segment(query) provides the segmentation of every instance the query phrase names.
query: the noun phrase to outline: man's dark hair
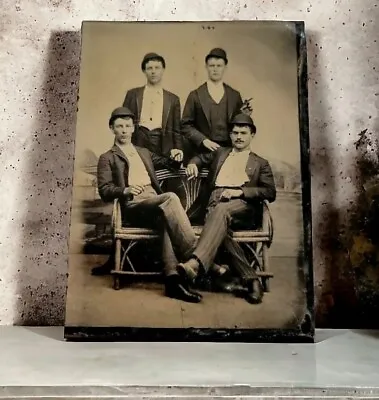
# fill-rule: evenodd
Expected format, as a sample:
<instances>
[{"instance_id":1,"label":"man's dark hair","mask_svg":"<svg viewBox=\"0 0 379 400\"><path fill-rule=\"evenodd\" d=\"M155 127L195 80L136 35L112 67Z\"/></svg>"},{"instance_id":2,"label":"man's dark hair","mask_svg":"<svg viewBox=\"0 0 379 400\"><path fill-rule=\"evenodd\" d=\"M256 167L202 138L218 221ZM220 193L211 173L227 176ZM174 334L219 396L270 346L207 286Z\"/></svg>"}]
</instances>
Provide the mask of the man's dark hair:
<instances>
[{"instance_id":1,"label":"man's dark hair","mask_svg":"<svg viewBox=\"0 0 379 400\"><path fill-rule=\"evenodd\" d=\"M109 127L113 127L114 121L119 118L121 118L125 120L132 119L132 120L134 124L134 119L130 116L116 116L118 115L111 117L109 120Z\"/></svg>"},{"instance_id":2,"label":"man's dark hair","mask_svg":"<svg viewBox=\"0 0 379 400\"><path fill-rule=\"evenodd\" d=\"M214 48L206 55L205 59L205 63L207 64L209 59L213 58L218 59L223 59L226 65L228 64L228 60L227 55L224 49L220 48Z\"/></svg>"},{"instance_id":3,"label":"man's dark hair","mask_svg":"<svg viewBox=\"0 0 379 400\"><path fill-rule=\"evenodd\" d=\"M166 68L166 64L164 59L162 56L156 55L157 56L147 57L149 58L144 58L141 64L141 67L142 71L145 71L146 67L146 64L150 61L156 61L161 62L162 65L164 69Z\"/></svg>"},{"instance_id":4,"label":"man's dark hair","mask_svg":"<svg viewBox=\"0 0 379 400\"><path fill-rule=\"evenodd\" d=\"M245 124L241 124L236 123L232 124L232 129L236 126L242 127L246 127L250 128L251 135L252 134L256 134L257 130L255 125Z\"/></svg>"}]
</instances>

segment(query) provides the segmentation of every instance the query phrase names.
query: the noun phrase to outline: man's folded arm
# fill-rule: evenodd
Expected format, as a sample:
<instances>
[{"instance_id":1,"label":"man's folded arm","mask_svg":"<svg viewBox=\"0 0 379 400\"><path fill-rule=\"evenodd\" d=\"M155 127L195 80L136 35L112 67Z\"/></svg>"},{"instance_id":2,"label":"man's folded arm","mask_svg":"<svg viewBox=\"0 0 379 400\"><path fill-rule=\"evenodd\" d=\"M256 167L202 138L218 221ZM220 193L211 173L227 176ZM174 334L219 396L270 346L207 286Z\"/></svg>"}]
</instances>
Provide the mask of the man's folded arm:
<instances>
[{"instance_id":1,"label":"man's folded arm","mask_svg":"<svg viewBox=\"0 0 379 400\"><path fill-rule=\"evenodd\" d=\"M215 152L203 153L199 154L191 158L188 164L195 164L198 168L199 169L208 167L213 161L217 153L217 151L213 151Z\"/></svg>"},{"instance_id":2,"label":"man's folded arm","mask_svg":"<svg viewBox=\"0 0 379 400\"><path fill-rule=\"evenodd\" d=\"M201 147L203 141L208 138L194 127L194 123L196 110L195 109L195 98L194 100L195 93L191 92L188 97L184 107L182 119L181 124L181 132L190 142L194 143L197 147Z\"/></svg>"},{"instance_id":3,"label":"man's folded arm","mask_svg":"<svg viewBox=\"0 0 379 400\"><path fill-rule=\"evenodd\" d=\"M125 193L125 188L123 188L114 184L113 179L111 166L109 158L103 155L101 155L98 162L97 171L98 190L101 198L104 202L111 202L116 199L123 199L127 200L128 196Z\"/></svg>"},{"instance_id":4,"label":"man's folded arm","mask_svg":"<svg viewBox=\"0 0 379 400\"><path fill-rule=\"evenodd\" d=\"M181 110L180 101L178 97L176 97L174 102L173 111L174 116L173 135L173 148L176 149L183 150L183 138L181 134Z\"/></svg>"},{"instance_id":5,"label":"man's folded arm","mask_svg":"<svg viewBox=\"0 0 379 400\"><path fill-rule=\"evenodd\" d=\"M176 170L180 168L181 164L181 162L179 162L166 156L159 155L153 152L149 151L151 159L153 163L155 170L163 169L165 168L173 170Z\"/></svg>"}]
</instances>

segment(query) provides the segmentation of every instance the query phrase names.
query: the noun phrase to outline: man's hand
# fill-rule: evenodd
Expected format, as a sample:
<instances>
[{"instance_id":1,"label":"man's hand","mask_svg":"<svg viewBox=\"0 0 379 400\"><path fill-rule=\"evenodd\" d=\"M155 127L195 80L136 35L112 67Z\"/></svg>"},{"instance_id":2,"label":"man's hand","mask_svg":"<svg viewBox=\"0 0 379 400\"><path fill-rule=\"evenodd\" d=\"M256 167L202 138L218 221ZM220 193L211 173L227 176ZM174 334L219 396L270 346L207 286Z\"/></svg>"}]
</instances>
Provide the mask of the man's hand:
<instances>
[{"instance_id":1,"label":"man's hand","mask_svg":"<svg viewBox=\"0 0 379 400\"><path fill-rule=\"evenodd\" d=\"M187 168L186 169L186 175L187 175L189 179L191 179L198 176L198 168L196 164L188 164Z\"/></svg>"},{"instance_id":2,"label":"man's hand","mask_svg":"<svg viewBox=\"0 0 379 400\"><path fill-rule=\"evenodd\" d=\"M240 198L243 194L243 193L242 189L226 189L222 192L221 196L221 200L223 201L227 201L234 198Z\"/></svg>"},{"instance_id":3,"label":"man's hand","mask_svg":"<svg viewBox=\"0 0 379 400\"><path fill-rule=\"evenodd\" d=\"M144 190L144 186L140 185L132 185L124 189L124 195L128 195L131 194L135 196L141 194Z\"/></svg>"},{"instance_id":4,"label":"man's hand","mask_svg":"<svg viewBox=\"0 0 379 400\"><path fill-rule=\"evenodd\" d=\"M217 149L221 146L216 143L208 139L205 139L202 143L204 146L205 147L210 150L213 151L217 150Z\"/></svg>"},{"instance_id":5,"label":"man's hand","mask_svg":"<svg viewBox=\"0 0 379 400\"><path fill-rule=\"evenodd\" d=\"M183 160L183 151L179 149L172 149L170 152L170 158L178 162L182 162Z\"/></svg>"}]
</instances>

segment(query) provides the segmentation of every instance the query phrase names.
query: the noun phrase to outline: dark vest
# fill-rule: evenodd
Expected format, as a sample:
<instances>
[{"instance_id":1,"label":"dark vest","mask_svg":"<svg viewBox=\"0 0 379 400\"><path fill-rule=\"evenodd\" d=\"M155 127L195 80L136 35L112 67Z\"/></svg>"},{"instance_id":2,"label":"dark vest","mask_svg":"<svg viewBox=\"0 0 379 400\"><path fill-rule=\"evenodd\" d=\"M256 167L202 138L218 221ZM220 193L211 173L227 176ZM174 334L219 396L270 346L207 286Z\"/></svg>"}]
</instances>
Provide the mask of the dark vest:
<instances>
[{"instance_id":1,"label":"dark vest","mask_svg":"<svg viewBox=\"0 0 379 400\"><path fill-rule=\"evenodd\" d=\"M151 131L147 128L143 126L137 126L134 133L132 137L132 143L136 146L144 147L152 152L162 156L162 129L158 128Z\"/></svg>"},{"instance_id":2,"label":"dark vest","mask_svg":"<svg viewBox=\"0 0 379 400\"><path fill-rule=\"evenodd\" d=\"M227 97L225 92L219 104L217 104L210 95L207 90L207 100L209 103L210 115L211 131L211 135L210 139L219 142L228 142L230 139L228 129L228 120L227 113L228 115L227 102Z\"/></svg>"}]
</instances>

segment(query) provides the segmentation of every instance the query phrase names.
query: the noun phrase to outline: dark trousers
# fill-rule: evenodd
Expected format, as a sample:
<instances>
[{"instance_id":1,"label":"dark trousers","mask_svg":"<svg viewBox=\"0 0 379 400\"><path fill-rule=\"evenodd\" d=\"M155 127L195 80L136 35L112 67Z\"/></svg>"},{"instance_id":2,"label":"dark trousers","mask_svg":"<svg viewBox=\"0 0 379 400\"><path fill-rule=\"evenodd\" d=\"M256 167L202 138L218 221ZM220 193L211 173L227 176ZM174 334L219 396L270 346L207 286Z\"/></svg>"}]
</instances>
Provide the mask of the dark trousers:
<instances>
[{"instance_id":1,"label":"dark trousers","mask_svg":"<svg viewBox=\"0 0 379 400\"><path fill-rule=\"evenodd\" d=\"M257 277L255 271L251 268L243 250L238 243L233 240L229 234L229 230L232 226L233 222L241 218L254 218L254 208L245 201L241 199L233 199L226 202L219 201L223 188L217 188L212 194L208 206L205 222L202 233L193 255L197 257L207 272L213 262L219 248L223 244L225 248L231 255L232 268L236 271L242 280L246 282Z\"/></svg>"},{"instance_id":2,"label":"dark trousers","mask_svg":"<svg viewBox=\"0 0 379 400\"><path fill-rule=\"evenodd\" d=\"M151 189L147 189L140 195L135 197L133 201L129 201L124 205L125 213L124 219L132 223L136 226L158 228L162 235L162 258L164 265L164 272L166 276L177 273L176 268L179 261L186 261L191 255L195 249L197 240L187 216L177 195L173 193L155 194Z\"/></svg>"}]
</instances>

